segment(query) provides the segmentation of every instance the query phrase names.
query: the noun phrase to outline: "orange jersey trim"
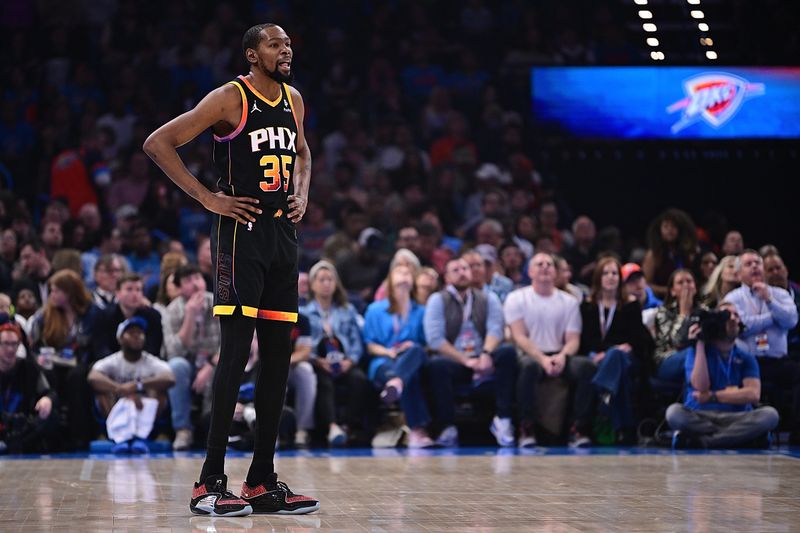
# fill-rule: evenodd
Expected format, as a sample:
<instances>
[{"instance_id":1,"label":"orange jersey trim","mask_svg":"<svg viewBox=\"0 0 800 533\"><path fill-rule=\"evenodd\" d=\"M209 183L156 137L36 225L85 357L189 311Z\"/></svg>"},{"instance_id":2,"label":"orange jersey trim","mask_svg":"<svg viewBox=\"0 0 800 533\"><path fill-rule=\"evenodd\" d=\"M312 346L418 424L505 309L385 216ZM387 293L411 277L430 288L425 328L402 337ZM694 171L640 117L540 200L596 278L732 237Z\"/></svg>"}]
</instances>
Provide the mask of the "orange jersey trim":
<instances>
[{"instance_id":1,"label":"orange jersey trim","mask_svg":"<svg viewBox=\"0 0 800 533\"><path fill-rule=\"evenodd\" d=\"M235 130L229 134L223 137L220 137L216 135L213 136L217 142L227 142L233 139L241 132L245 125L247 120L247 98L243 89L239 83L234 81L232 81L227 83L236 86L240 93L242 100L242 112L239 124Z\"/></svg>"},{"instance_id":2,"label":"orange jersey trim","mask_svg":"<svg viewBox=\"0 0 800 533\"><path fill-rule=\"evenodd\" d=\"M246 84L249 89L260 99L272 107L274 107L278 105L282 99L282 94L279 94L277 98L273 101L269 100L264 96L243 76L239 76L239 79Z\"/></svg>"}]
</instances>

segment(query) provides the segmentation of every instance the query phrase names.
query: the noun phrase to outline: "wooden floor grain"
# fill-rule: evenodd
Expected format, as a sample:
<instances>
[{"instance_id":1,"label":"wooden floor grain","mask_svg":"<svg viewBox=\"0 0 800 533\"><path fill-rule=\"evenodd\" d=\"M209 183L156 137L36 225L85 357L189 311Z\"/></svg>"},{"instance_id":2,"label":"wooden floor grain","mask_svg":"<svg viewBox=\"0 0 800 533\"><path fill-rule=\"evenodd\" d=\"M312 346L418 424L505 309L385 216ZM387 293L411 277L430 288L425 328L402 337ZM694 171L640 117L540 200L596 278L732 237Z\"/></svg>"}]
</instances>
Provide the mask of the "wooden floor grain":
<instances>
[{"instance_id":1,"label":"wooden floor grain","mask_svg":"<svg viewBox=\"0 0 800 533\"><path fill-rule=\"evenodd\" d=\"M293 457L277 459L278 474L297 492L319 497L322 509L314 514L296 517L258 516L224 519L192 516L188 511L189 492L203 460L196 457L159 458L2 460L0 466L0 531L151 532L210 532L405 531L511 532L526 531L570 532L575 531L737 531L780 532L800 530L800 460L778 454L736 455L505 455L439 456L392 454L386 457ZM237 493L250 461L245 458L228 459L229 488Z\"/></svg>"}]
</instances>

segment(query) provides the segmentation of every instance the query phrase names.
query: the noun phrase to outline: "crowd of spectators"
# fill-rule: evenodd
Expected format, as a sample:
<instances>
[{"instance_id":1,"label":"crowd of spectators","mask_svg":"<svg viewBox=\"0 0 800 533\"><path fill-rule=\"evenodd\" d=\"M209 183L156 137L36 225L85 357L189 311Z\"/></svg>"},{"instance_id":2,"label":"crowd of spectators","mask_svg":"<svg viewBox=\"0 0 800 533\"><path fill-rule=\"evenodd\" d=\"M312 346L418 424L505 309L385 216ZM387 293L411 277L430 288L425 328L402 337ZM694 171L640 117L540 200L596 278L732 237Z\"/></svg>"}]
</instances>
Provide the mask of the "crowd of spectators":
<instances>
[{"instance_id":1,"label":"crowd of spectators","mask_svg":"<svg viewBox=\"0 0 800 533\"><path fill-rule=\"evenodd\" d=\"M671 208L655 217L644 246L624 248L614 227L597 229L590 213L577 216L559 199L557 181L536 171L528 152L527 77L531 64L626 64L639 62L639 52L620 40L608 7L585 1L586 13L574 21L558 2L468 2L439 4L326 2L301 17L284 3L256 4L243 13L233 3L168 1L160 4L109 0L86 7L9 1L0 11L5 54L0 60L4 80L0 126L0 318L0 388L3 416L0 439L11 449L85 448L96 437L113 403L98 398L167 394L171 419L155 423L179 450L199 444L219 347L219 325L211 316L210 215L175 188L139 149L153 127L194 106L205 93L247 69L238 44L251 20L284 23L296 50L294 69L306 103L306 133L313 156L311 199L300 229L301 313L292 360L292 400L298 421L295 442L303 446L316 436L333 445L369 440L381 423L371 405L398 404L408 426L410 446L451 445L460 442L453 404L473 389L488 388L495 404L490 429L500 445L534 445L547 390L538 383L562 376L571 393L564 437L577 447L593 442L598 411L626 443L643 415L638 403L650 377L681 383L692 351L688 318L698 310L733 301L745 325L741 349L753 353L770 382L769 399L792 398L786 427L794 431L800 411L800 340L796 323L797 289L774 246L752 253L737 230L716 243L684 212ZM210 134L181 149L188 168L207 186L214 187ZM167 361L153 387L149 377L97 378L109 356L122 368L151 358ZM138 350L139 335L117 329L133 318L145 335ZM68 429L68 443L48 437L59 424ZM247 422L244 400L237 417Z\"/></svg>"}]
</instances>

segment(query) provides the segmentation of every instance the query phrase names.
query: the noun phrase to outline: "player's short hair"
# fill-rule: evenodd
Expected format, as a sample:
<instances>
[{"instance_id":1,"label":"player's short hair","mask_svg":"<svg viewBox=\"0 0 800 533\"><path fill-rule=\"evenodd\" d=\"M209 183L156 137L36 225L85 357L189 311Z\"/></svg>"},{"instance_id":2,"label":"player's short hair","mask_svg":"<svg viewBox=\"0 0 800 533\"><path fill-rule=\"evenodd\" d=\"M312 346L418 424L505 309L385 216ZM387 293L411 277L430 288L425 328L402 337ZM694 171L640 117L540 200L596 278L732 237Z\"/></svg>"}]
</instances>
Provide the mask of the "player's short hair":
<instances>
[{"instance_id":1,"label":"player's short hair","mask_svg":"<svg viewBox=\"0 0 800 533\"><path fill-rule=\"evenodd\" d=\"M275 26L277 24L269 23L264 23L253 26L246 31L242 40L242 50L245 55L248 48L255 49L257 48L262 38L262 31L267 28Z\"/></svg>"}]
</instances>

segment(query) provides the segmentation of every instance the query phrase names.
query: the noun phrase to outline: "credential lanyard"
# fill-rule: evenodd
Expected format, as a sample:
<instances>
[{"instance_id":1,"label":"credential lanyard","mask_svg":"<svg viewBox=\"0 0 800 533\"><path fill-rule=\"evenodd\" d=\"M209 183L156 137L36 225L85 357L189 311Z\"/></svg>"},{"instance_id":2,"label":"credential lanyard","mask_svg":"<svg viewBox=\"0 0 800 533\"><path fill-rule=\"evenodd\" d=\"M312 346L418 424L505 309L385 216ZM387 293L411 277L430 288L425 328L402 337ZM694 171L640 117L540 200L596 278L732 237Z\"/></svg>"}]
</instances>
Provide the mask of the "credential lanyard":
<instances>
[{"instance_id":1,"label":"credential lanyard","mask_svg":"<svg viewBox=\"0 0 800 533\"><path fill-rule=\"evenodd\" d=\"M617 303L614 303L609 309L608 313L604 316L603 310L604 306L598 304L598 309L601 332L602 338L606 338L605 337L612 324L615 313Z\"/></svg>"}]
</instances>

